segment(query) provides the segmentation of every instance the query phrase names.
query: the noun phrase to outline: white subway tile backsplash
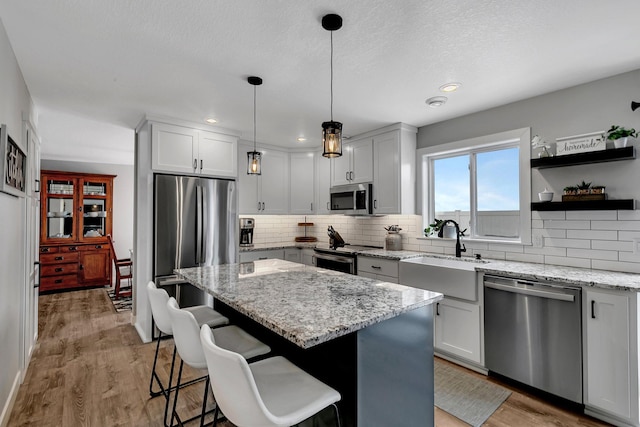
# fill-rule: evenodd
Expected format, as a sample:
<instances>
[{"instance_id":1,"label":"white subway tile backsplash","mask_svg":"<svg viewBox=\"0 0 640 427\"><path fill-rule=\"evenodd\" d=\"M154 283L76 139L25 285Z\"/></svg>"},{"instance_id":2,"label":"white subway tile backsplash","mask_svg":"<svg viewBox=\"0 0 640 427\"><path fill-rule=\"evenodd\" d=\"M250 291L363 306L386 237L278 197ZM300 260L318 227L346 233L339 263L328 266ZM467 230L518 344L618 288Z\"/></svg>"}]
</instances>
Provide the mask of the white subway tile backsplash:
<instances>
[{"instance_id":1,"label":"white subway tile backsplash","mask_svg":"<svg viewBox=\"0 0 640 427\"><path fill-rule=\"evenodd\" d=\"M619 252L619 259L617 260L624 262L631 262L640 263L640 253L626 252Z\"/></svg>"},{"instance_id":2,"label":"white subway tile backsplash","mask_svg":"<svg viewBox=\"0 0 640 427\"><path fill-rule=\"evenodd\" d=\"M581 239L573 239L551 238L544 238L544 245L548 247L578 248L590 248L590 241Z\"/></svg>"},{"instance_id":3,"label":"white subway tile backsplash","mask_svg":"<svg viewBox=\"0 0 640 427\"><path fill-rule=\"evenodd\" d=\"M640 210L619 210L621 211L617 211L617 219L620 220L636 221L640 221Z\"/></svg>"},{"instance_id":4,"label":"white subway tile backsplash","mask_svg":"<svg viewBox=\"0 0 640 427\"><path fill-rule=\"evenodd\" d=\"M640 221L622 221L591 221L591 228L595 230L623 230L640 231Z\"/></svg>"},{"instance_id":5,"label":"white subway tile backsplash","mask_svg":"<svg viewBox=\"0 0 640 427\"><path fill-rule=\"evenodd\" d=\"M600 240L593 240L591 243L591 247L592 249L612 251L633 252L633 242L629 241L622 241Z\"/></svg>"},{"instance_id":6,"label":"white subway tile backsplash","mask_svg":"<svg viewBox=\"0 0 640 427\"><path fill-rule=\"evenodd\" d=\"M534 219L530 222L532 222L532 229L542 229L543 227L544 221L540 219Z\"/></svg>"},{"instance_id":7,"label":"white subway tile backsplash","mask_svg":"<svg viewBox=\"0 0 640 427\"><path fill-rule=\"evenodd\" d=\"M544 263L544 255L534 254L515 253L507 252L505 258L508 261L524 262L535 263L540 263L540 264Z\"/></svg>"},{"instance_id":8,"label":"white subway tile backsplash","mask_svg":"<svg viewBox=\"0 0 640 427\"><path fill-rule=\"evenodd\" d=\"M618 260L618 253L615 251L601 250L585 249L581 249L567 248L567 257L592 259L609 260Z\"/></svg>"},{"instance_id":9,"label":"white subway tile backsplash","mask_svg":"<svg viewBox=\"0 0 640 427\"><path fill-rule=\"evenodd\" d=\"M617 231L611 230L566 230L566 238L579 239L602 240L617 240Z\"/></svg>"},{"instance_id":10,"label":"white subway tile backsplash","mask_svg":"<svg viewBox=\"0 0 640 427\"><path fill-rule=\"evenodd\" d=\"M617 211L566 211L566 220L608 220L610 221L617 220Z\"/></svg>"},{"instance_id":11,"label":"white subway tile backsplash","mask_svg":"<svg viewBox=\"0 0 640 427\"><path fill-rule=\"evenodd\" d=\"M549 220L565 220L566 216L564 211L533 211L532 214L532 218L536 219Z\"/></svg>"},{"instance_id":12,"label":"white subway tile backsplash","mask_svg":"<svg viewBox=\"0 0 640 427\"><path fill-rule=\"evenodd\" d=\"M584 220L571 220L573 221L565 220L544 220L544 228L559 229L587 229L591 228L590 225L590 221Z\"/></svg>"},{"instance_id":13,"label":"white subway tile backsplash","mask_svg":"<svg viewBox=\"0 0 640 427\"><path fill-rule=\"evenodd\" d=\"M493 243L489 243L487 248L491 251L499 251L508 252L523 253L524 249L523 245L507 244Z\"/></svg>"},{"instance_id":14,"label":"white subway tile backsplash","mask_svg":"<svg viewBox=\"0 0 640 427\"><path fill-rule=\"evenodd\" d=\"M540 233L540 235L544 237L561 238L565 238L570 237L566 234L568 230L560 229L543 229L539 230L535 230Z\"/></svg>"},{"instance_id":15,"label":"white subway tile backsplash","mask_svg":"<svg viewBox=\"0 0 640 427\"><path fill-rule=\"evenodd\" d=\"M535 254L548 255L558 257L565 257L567 249L559 247L545 247L539 248L535 247L525 246L524 251L525 254Z\"/></svg>"},{"instance_id":16,"label":"white subway tile backsplash","mask_svg":"<svg viewBox=\"0 0 640 427\"><path fill-rule=\"evenodd\" d=\"M587 259L550 256L545 256L543 261L547 264L560 265L572 267L587 268L591 268L591 260Z\"/></svg>"}]
</instances>

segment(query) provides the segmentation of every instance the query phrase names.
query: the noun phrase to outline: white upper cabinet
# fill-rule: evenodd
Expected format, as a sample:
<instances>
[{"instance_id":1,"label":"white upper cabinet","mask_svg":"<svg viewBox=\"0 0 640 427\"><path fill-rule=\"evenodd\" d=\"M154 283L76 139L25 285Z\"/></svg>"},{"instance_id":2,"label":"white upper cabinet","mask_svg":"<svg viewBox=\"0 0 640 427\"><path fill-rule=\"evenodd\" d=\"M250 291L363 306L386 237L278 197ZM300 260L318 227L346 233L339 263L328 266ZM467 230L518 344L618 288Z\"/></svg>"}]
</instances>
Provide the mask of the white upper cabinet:
<instances>
[{"instance_id":1,"label":"white upper cabinet","mask_svg":"<svg viewBox=\"0 0 640 427\"><path fill-rule=\"evenodd\" d=\"M317 155L315 152L301 153L295 153L289 154L290 164L290 178L289 182L290 194L290 214L312 214L316 212L315 199L315 159Z\"/></svg>"},{"instance_id":2,"label":"white upper cabinet","mask_svg":"<svg viewBox=\"0 0 640 427\"><path fill-rule=\"evenodd\" d=\"M262 153L261 166L261 175L247 175L247 151L253 151L253 144L238 143L238 159L239 214L287 214L289 206L289 153L259 146L256 149Z\"/></svg>"},{"instance_id":3,"label":"white upper cabinet","mask_svg":"<svg viewBox=\"0 0 640 427\"><path fill-rule=\"evenodd\" d=\"M330 185L331 165L332 161L318 153L316 156L316 187L317 201L316 214L331 214L330 205Z\"/></svg>"},{"instance_id":4,"label":"white upper cabinet","mask_svg":"<svg viewBox=\"0 0 640 427\"><path fill-rule=\"evenodd\" d=\"M331 159L331 186L369 182L373 181L373 147L371 138L366 138L343 144L343 155L337 158Z\"/></svg>"},{"instance_id":5,"label":"white upper cabinet","mask_svg":"<svg viewBox=\"0 0 640 427\"><path fill-rule=\"evenodd\" d=\"M227 177L236 177L237 173L236 147L237 138L233 136L163 123L152 123L152 170L161 171Z\"/></svg>"},{"instance_id":6,"label":"white upper cabinet","mask_svg":"<svg viewBox=\"0 0 640 427\"><path fill-rule=\"evenodd\" d=\"M406 125L400 125L401 128L373 136L373 214L415 214L415 184L416 166L415 162L417 129Z\"/></svg>"}]
</instances>

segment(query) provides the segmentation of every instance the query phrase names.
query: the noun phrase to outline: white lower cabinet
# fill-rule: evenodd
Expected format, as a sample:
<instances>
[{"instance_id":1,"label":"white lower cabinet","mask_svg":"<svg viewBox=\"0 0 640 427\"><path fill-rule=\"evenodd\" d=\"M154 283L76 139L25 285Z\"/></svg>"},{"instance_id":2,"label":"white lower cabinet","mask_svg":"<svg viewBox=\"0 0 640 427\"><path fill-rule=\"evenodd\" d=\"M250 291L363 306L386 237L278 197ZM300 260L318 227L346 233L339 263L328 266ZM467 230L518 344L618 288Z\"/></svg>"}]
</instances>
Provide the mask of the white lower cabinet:
<instances>
[{"instance_id":1,"label":"white lower cabinet","mask_svg":"<svg viewBox=\"0 0 640 427\"><path fill-rule=\"evenodd\" d=\"M298 248L285 248L284 251L284 260L297 263L301 263L301 250Z\"/></svg>"},{"instance_id":2,"label":"white lower cabinet","mask_svg":"<svg viewBox=\"0 0 640 427\"><path fill-rule=\"evenodd\" d=\"M357 260L357 275L382 281L393 283L399 283L398 276L398 261L373 257L358 255Z\"/></svg>"},{"instance_id":3,"label":"white lower cabinet","mask_svg":"<svg viewBox=\"0 0 640 427\"><path fill-rule=\"evenodd\" d=\"M315 252L314 249L308 248L304 248L302 249L301 250L301 262L306 265L314 265L313 258Z\"/></svg>"},{"instance_id":4,"label":"white lower cabinet","mask_svg":"<svg viewBox=\"0 0 640 427\"><path fill-rule=\"evenodd\" d=\"M618 425L640 425L638 406L638 319L637 304L638 294L634 292L613 292L589 289L584 292L583 304L584 394L585 412ZM611 415L614 419L606 417Z\"/></svg>"},{"instance_id":5,"label":"white lower cabinet","mask_svg":"<svg viewBox=\"0 0 640 427\"><path fill-rule=\"evenodd\" d=\"M271 259L284 259L285 255L284 249L269 249L265 250L257 250L244 252L240 252L239 257L239 262L249 262L258 260Z\"/></svg>"},{"instance_id":6,"label":"white lower cabinet","mask_svg":"<svg viewBox=\"0 0 640 427\"><path fill-rule=\"evenodd\" d=\"M448 353L479 364L482 364L481 349L481 315L480 306L476 304L460 301L449 298L446 298L436 303L435 312L435 349Z\"/></svg>"}]
</instances>

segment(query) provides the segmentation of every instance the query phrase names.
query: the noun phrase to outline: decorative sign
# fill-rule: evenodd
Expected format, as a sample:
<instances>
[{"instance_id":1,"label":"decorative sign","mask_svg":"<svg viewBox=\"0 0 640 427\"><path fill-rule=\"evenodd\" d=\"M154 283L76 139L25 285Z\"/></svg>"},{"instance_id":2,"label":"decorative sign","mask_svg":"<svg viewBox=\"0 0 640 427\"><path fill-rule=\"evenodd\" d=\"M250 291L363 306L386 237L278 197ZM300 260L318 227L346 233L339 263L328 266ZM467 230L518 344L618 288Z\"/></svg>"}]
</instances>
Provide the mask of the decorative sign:
<instances>
[{"instance_id":1,"label":"decorative sign","mask_svg":"<svg viewBox=\"0 0 640 427\"><path fill-rule=\"evenodd\" d=\"M2 180L0 184L0 191L16 196L25 196L27 158L24 152L7 133L6 125L0 126L0 153L4 154L2 163L0 165L0 176L2 176Z\"/></svg>"},{"instance_id":2,"label":"decorative sign","mask_svg":"<svg viewBox=\"0 0 640 427\"><path fill-rule=\"evenodd\" d=\"M605 150L606 148L606 143L605 132L601 131L592 133L560 138L556 138L556 155L559 156L578 153Z\"/></svg>"}]
</instances>

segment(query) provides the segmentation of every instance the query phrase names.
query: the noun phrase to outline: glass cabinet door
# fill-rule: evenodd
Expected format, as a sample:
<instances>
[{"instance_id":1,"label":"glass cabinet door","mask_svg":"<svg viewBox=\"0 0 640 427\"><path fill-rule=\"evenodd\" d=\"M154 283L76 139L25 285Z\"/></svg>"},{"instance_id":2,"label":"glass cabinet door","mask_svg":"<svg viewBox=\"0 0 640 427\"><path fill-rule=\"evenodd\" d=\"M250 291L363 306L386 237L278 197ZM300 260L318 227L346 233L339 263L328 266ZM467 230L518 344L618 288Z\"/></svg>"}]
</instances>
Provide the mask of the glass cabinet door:
<instances>
[{"instance_id":1,"label":"glass cabinet door","mask_svg":"<svg viewBox=\"0 0 640 427\"><path fill-rule=\"evenodd\" d=\"M82 215L81 219L82 223L82 239L103 238L111 231L107 229L107 216L109 212L109 206L107 206L107 195L110 189L108 181L102 181L97 180L83 181L82 202Z\"/></svg>"},{"instance_id":2,"label":"glass cabinet door","mask_svg":"<svg viewBox=\"0 0 640 427\"><path fill-rule=\"evenodd\" d=\"M75 180L55 179L47 179L46 186L46 190L48 195L46 203L46 218L45 227L46 237L50 239L74 239L74 194Z\"/></svg>"}]
</instances>

